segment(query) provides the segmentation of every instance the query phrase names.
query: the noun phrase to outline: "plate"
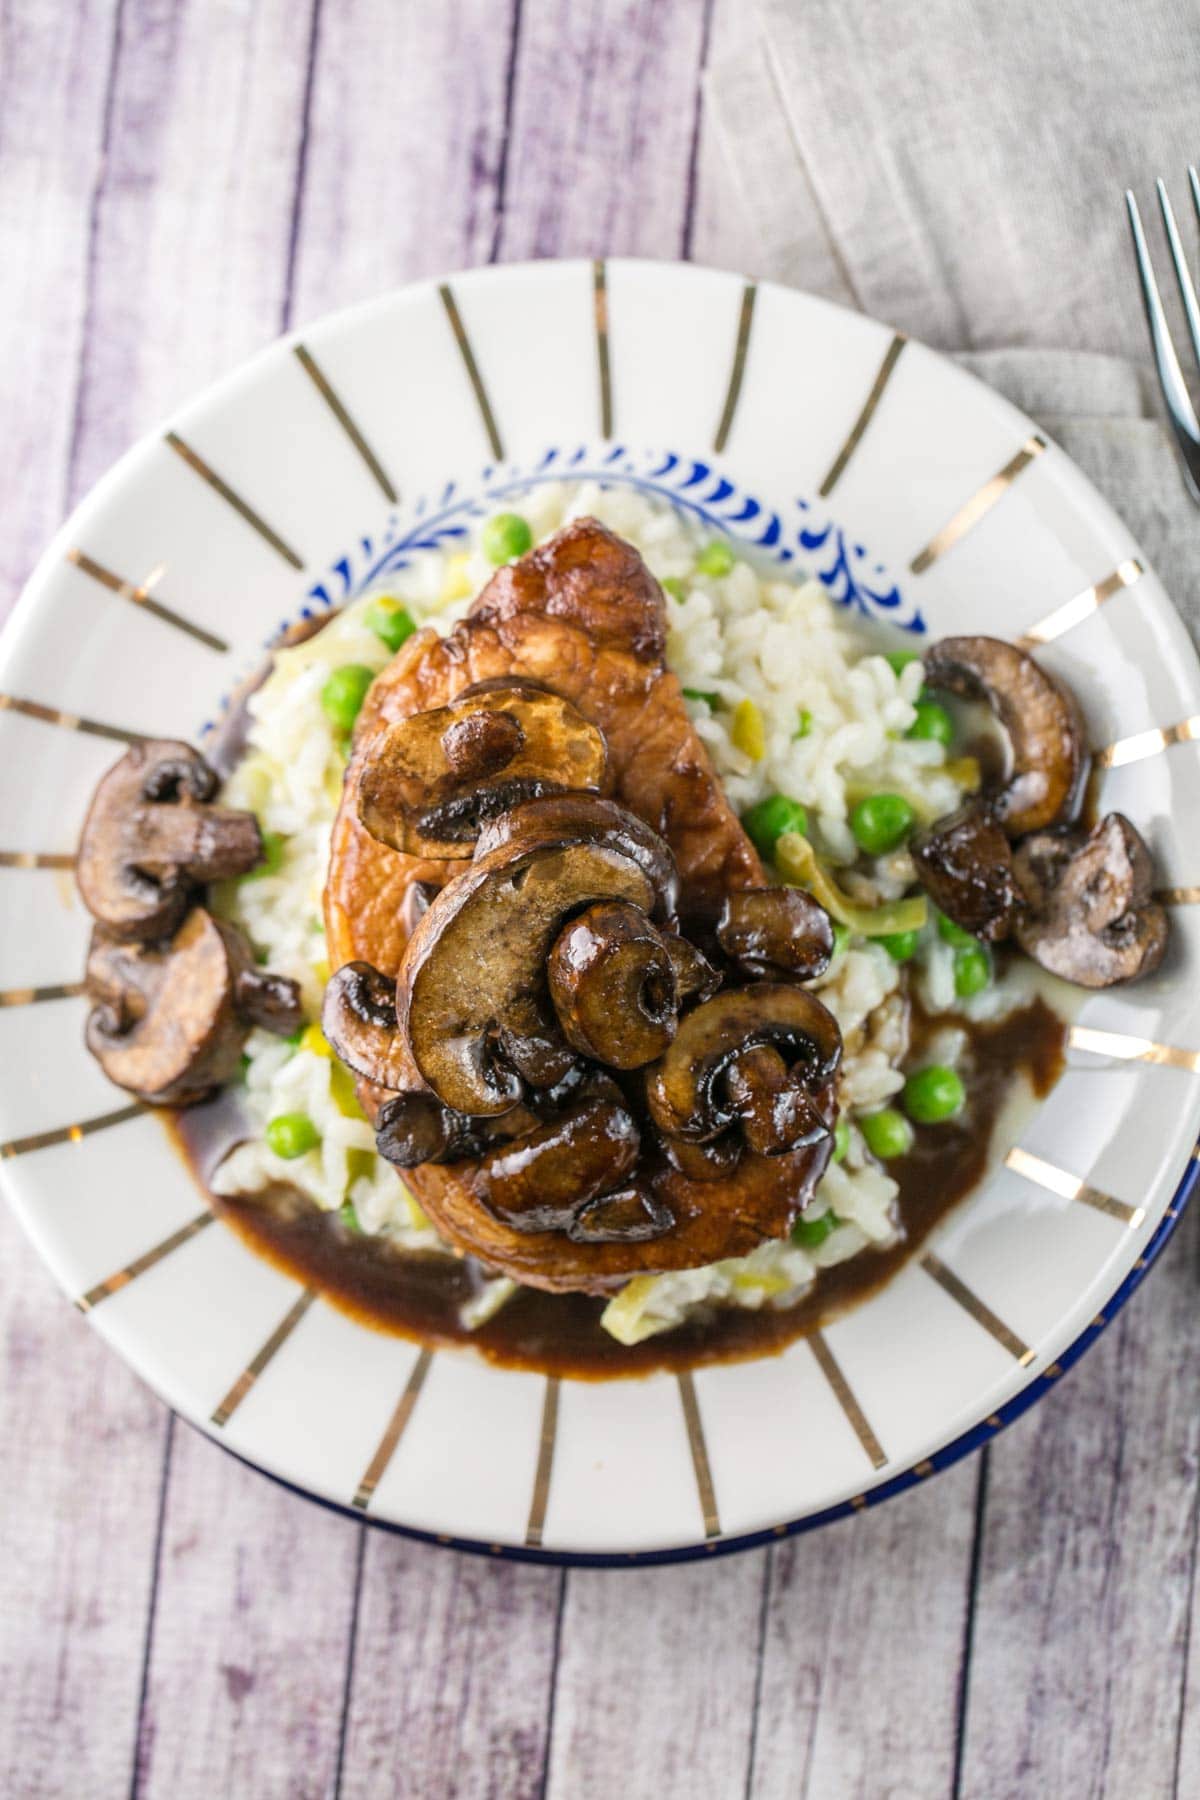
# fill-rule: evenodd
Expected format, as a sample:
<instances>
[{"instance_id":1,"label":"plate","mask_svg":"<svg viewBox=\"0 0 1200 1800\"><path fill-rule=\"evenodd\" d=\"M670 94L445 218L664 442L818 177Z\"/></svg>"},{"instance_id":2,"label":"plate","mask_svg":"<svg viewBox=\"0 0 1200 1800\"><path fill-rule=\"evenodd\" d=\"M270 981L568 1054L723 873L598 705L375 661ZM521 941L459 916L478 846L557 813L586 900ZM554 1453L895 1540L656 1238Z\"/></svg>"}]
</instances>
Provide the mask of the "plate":
<instances>
[{"instance_id":1,"label":"plate","mask_svg":"<svg viewBox=\"0 0 1200 1800\"><path fill-rule=\"evenodd\" d=\"M101 482L46 552L0 642L0 1057L0 1166L9 1200L53 1274L101 1335L173 1408L235 1453L314 1497L401 1529L469 1547L585 1562L684 1557L739 1547L877 1503L987 1440L1056 1381L1132 1291L1170 1233L1193 1181L1200 1106L1200 837L1200 668L1186 632L1130 534L1062 452L1012 406L935 354L879 324L797 293L694 267L613 261L506 266L412 287L283 339L144 440ZM92 786L131 734L201 737L279 627L337 604L424 546L450 543L472 517L544 480L586 475L637 486L771 559L815 572L836 605L919 639L962 631L1031 638L1080 695L1104 767L1103 806L1127 811L1147 832L1173 903L1173 948L1158 975L1133 989L1087 996L1071 1028L1067 1072L985 1184L947 1220L926 1254L862 1307L772 1359L611 1383L557 1381L376 1333L303 1290L214 1221L159 1119L111 1089L82 1046L87 919L72 892L70 859Z\"/></svg>"}]
</instances>

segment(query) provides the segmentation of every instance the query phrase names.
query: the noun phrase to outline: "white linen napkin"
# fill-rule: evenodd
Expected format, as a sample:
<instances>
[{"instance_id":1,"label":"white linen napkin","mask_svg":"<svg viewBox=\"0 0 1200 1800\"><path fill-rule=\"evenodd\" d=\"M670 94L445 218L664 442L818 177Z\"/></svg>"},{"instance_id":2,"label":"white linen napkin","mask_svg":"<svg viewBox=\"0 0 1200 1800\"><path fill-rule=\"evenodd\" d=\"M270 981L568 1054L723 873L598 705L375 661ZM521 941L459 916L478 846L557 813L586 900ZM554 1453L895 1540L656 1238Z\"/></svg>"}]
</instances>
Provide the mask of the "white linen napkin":
<instances>
[{"instance_id":1,"label":"white linen napkin","mask_svg":"<svg viewBox=\"0 0 1200 1800\"><path fill-rule=\"evenodd\" d=\"M1160 172L1186 197L1186 163L1200 155L1200 91L1192 1L1007 0L1003 8L924 0L919 11L878 0L759 0L756 32L708 72L706 98L750 232L761 250L754 272L865 310L952 354L1035 418L1074 457L1129 524L1198 638L1200 634L1200 512L1188 497L1160 412L1125 220L1122 190L1134 185L1148 210ZM1157 242L1164 293L1169 279L1165 249Z\"/></svg>"}]
</instances>

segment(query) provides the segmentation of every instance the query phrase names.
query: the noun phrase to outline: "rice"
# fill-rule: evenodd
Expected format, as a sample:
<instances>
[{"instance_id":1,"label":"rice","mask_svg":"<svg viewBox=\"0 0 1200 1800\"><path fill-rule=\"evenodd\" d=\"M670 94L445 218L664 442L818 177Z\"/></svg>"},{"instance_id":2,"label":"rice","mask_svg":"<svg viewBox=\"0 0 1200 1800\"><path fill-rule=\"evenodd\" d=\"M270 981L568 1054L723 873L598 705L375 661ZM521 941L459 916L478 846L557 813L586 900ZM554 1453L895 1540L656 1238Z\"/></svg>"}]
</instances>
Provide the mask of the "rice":
<instances>
[{"instance_id":1,"label":"rice","mask_svg":"<svg viewBox=\"0 0 1200 1800\"><path fill-rule=\"evenodd\" d=\"M901 793L924 821L953 810L963 793L940 742L907 739L922 681L919 662L896 669L863 631L849 624L816 581L779 577L738 559L723 575L696 568L703 541L688 521L628 488L588 484L538 486L514 499L540 542L573 518L592 514L635 545L669 594L668 660L688 692L687 706L736 810L779 792L807 808L809 840L827 863L846 870L846 890L866 903L897 898L912 881L912 863L903 849L863 869L848 820L855 799L872 792ZM346 752L320 703L331 670L350 662L381 670L391 655L364 617L378 590L343 608L314 638L276 653L270 675L249 701L248 751L225 785L225 801L256 812L265 832L278 835L278 867L225 887L218 904L245 929L264 963L299 982L310 1027L295 1045L256 1031L248 1041L244 1099L249 1135L224 1159L213 1180L218 1193L252 1194L286 1180L325 1211L340 1211L350 1226L418 1251L446 1248L397 1174L375 1151L373 1133L316 1023L328 974L321 906L332 823L340 797ZM899 966L879 943L853 937L814 986L839 1022L845 1046L840 1099L849 1130L844 1156L828 1170L804 1218L836 1220L819 1243L776 1242L705 1268L633 1279L607 1306L602 1323L627 1345L722 1306L791 1306L819 1280L821 1270L897 1239L896 1182L872 1160L853 1120L886 1104L901 1087L908 1042ZM476 538L463 549L422 555L388 585L418 623L448 629L494 572ZM1015 1002L1007 983L994 983L965 1004L954 995L954 950L927 927L914 966L925 1009L989 1017ZM298 1159L283 1160L263 1135L271 1118L301 1112L315 1124L320 1142ZM476 1328L510 1297L517 1284L504 1277L484 1284L469 1304L463 1323ZM952 1028L935 1059L953 1064L963 1052L962 1028ZM749 708L762 737L750 749L740 724Z\"/></svg>"}]
</instances>

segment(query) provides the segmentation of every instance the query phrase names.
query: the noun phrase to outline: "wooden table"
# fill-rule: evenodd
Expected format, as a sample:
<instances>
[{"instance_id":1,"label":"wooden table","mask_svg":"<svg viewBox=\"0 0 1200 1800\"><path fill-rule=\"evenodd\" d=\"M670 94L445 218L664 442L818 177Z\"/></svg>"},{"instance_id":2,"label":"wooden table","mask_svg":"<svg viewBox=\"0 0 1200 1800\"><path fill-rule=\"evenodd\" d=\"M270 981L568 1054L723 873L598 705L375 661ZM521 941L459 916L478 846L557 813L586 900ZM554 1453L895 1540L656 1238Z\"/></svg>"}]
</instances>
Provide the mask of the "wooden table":
<instances>
[{"instance_id":1,"label":"wooden table","mask_svg":"<svg viewBox=\"0 0 1200 1800\"><path fill-rule=\"evenodd\" d=\"M655 1800L807 1795L1142 1800L1200 1793L1200 1623L1196 1616L1200 1354L1200 1210L1193 1208L1152 1281L1072 1376L989 1450L887 1506L770 1550L661 1571L571 1572L456 1556L365 1528L281 1491L169 1416L69 1309L1 1208L0 1312L3 1322L0 1644L0 1792L7 1797L379 1796ZM739 28L739 0L91 0L10 0L0 11L0 407L5 529L0 545L0 599L10 604L51 531L118 453L169 410L290 325L411 278L489 260L611 252L754 267L700 106L699 69Z\"/></svg>"}]
</instances>

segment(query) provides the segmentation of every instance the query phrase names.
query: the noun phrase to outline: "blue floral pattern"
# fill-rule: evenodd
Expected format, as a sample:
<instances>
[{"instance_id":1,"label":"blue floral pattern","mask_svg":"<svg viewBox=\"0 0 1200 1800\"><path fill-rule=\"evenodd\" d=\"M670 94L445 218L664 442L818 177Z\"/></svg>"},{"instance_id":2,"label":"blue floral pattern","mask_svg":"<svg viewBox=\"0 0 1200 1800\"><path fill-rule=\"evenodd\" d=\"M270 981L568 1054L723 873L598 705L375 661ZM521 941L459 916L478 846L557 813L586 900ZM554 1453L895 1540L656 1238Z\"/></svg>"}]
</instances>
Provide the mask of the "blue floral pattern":
<instances>
[{"instance_id":1,"label":"blue floral pattern","mask_svg":"<svg viewBox=\"0 0 1200 1800\"><path fill-rule=\"evenodd\" d=\"M591 480L603 486L625 485L671 506L680 516L737 540L758 561L786 565L796 561L822 583L834 605L919 636L927 630L923 618L883 567L833 519L816 511L808 499L796 498L793 512L783 515L746 493L710 463L670 451L635 453L622 444L594 447L585 444L572 449L550 448L532 466L487 465L472 485L449 482L436 494L422 496L408 514L392 513L378 537L363 536L309 589L302 616L342 604L409 566L420 553L448 550L467 540L475 523L503 504L512 505L534 488L554 482Z\"/></svg>"}]
</instances>

